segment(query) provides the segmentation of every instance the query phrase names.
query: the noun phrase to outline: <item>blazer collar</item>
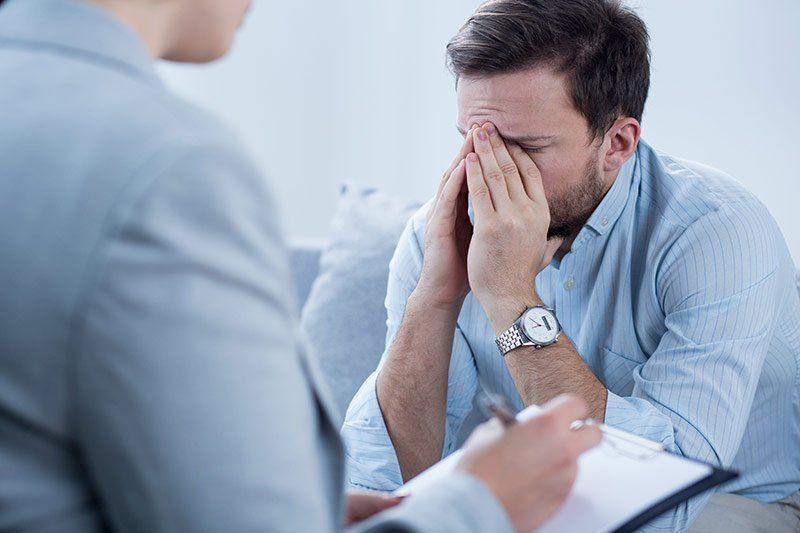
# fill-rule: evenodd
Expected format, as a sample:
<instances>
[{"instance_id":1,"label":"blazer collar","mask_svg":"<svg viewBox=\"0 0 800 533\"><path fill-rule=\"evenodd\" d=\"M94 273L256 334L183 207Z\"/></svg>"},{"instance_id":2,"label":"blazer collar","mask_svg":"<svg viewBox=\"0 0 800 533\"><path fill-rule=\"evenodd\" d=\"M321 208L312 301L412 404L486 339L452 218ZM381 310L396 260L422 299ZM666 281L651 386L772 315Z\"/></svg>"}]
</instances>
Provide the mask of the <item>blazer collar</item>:
<instances>
[{"instance_id":1,"label":"blazer collar","mask_svg":"<svg viewBox=\"0 0 800 533\"><path fill-rule=\"evenodd\" d=\"M8 0L0 10L0 43L25 45L40 48L49 48L64 54L71 54L88 60L106 64L110 68L121 70L152 83L160 84L154 65L154 60L144 44L134 32L107 10L83 0Z\"/></svg>"}]
</instances>

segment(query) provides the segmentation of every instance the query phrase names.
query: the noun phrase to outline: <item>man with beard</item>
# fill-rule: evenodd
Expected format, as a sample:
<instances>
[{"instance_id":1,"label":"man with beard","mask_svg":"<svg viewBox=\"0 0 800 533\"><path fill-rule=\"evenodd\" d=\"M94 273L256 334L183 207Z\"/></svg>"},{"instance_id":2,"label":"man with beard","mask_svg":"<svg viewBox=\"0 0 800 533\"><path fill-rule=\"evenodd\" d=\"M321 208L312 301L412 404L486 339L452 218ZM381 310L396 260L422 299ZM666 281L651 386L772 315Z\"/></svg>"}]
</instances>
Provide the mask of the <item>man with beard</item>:
<instances>
[{"instance_id":1,"label":"man with beard","mask_svg":"<svg viewBox=\"0 0 800 533\"><path fill-rule=\"evenodd\" d=\"M553 401L539 416L506 429L497 422L484 425L450 475L406 498L345 489L338 415L332 408L313 355L296 324L288 260L269 183L223 124L168 92L155 71L156 59L201 64L226 55L251 0L8 0L0 6L0 175L0 531L73 532L224 532L443 531L531 531L556 512L574 484L579 454L600 442L600 430L588 426L573 431L571 424L586 415L584 400L567 396ZM458 195L442 195L444 204Z\"/></svg>"},{"instance_id":2,"label":"man with beard","mask_svg":"<svg viewBox=\"0 0 800 533\"><path fill-rule=\"evenodd\" d=\"M800 524L799 418L800 303L794 285L794 266L777 225L756 198L722 172L658 152L640 139L641 120L649 85L649 52L646 26L635 13L610 0L495 0L483 3L448 45L448 60L457 80L458 128L466 136L462 150L444 176L435 203L420 210L408 224L392 260L386 303L389 327L387 348L377 371L369 377L350 405L343 431L349 446L349 481L354 486L391 490L454 450L458 428L470 410L477 386L508 395L519 406L542 403L563 392L582 396L594 418L662 444L669 451L737 470L742 475L712 499L707 495L682 504L653 523L652 528L683 530L691 523L705 531L795 530ZM458 188L459 201L443 207L438 199Z\"/></svg>"}]
</instances>

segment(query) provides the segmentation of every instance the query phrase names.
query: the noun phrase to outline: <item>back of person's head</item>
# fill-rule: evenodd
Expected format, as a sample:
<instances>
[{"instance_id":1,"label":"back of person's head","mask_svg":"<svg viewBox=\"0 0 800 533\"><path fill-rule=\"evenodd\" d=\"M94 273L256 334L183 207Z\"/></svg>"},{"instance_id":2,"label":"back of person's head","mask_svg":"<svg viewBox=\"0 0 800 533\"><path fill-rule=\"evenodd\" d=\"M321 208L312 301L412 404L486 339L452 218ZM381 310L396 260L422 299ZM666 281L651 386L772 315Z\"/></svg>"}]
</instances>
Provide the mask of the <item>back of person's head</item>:
<instances>
[{"instance_id":1,"label":"back of person's head","mask_svg":"<svg viewBox=\"0 0 800 533\"><path fill-rule=\"evenodd\" d=\"M601 136L620 114L641 121L650 81L649 38L645 24L637 15L617 0L490 0L482 4L447 45L448 64L456 77L486 77L547 65L566 75L569 93L575 107L586 118L590 131Z\"/></svg>"}]
</instances>

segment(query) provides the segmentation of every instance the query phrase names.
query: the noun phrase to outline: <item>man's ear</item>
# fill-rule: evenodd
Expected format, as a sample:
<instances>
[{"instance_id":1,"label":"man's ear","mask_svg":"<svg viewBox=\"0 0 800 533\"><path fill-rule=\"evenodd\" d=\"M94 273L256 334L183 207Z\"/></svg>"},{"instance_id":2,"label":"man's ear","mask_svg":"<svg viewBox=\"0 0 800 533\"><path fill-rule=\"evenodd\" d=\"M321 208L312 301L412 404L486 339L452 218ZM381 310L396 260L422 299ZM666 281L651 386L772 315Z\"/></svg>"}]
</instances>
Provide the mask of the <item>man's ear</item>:
<instances>
[{"instance_id":1,"label":"man's ear","mask_svg":"<svg viewBox=\"0 0 800 533\"><path fill-rule=\"evenodd\" d=\"M620 117L614 123L610 129L605 133L604 146L608 147L603 158L603 170L607 172L613 172L618 170L633 154L638 144L641 132L641 127L639 123L636 119L629 117Z\"/></svg>"}]
</instances>

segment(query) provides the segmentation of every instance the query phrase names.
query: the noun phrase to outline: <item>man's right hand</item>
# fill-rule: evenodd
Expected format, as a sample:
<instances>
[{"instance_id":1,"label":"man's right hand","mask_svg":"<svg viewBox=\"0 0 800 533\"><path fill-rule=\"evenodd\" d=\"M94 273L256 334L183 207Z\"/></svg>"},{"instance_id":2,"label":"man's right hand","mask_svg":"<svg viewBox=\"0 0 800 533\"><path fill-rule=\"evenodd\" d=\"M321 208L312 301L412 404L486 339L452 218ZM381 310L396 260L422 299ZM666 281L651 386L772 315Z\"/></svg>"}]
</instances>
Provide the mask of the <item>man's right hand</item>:
<instances>
[{"instance_id":1,"label":"man's right hand","mask_svg":"<svg viewBox=\"0 0 800 533\"><path fill-rule=\"evenodd\" d=\"M469 289L467 274L467 253L472 234L472 225L467 215L468 193L466 185L466 156L474 150L472 128L466 135L464 144L448 170L444 174L440 183L437 194L428 215L425 233L423 269L414 296L421 298L426 307L431 306L451 310L458 311Z\"/></svg>"},{"instance_id":2,"label":"man's right hand","mask_svg":"<svg viewBox=\"0 0 800 533\"><path fill-rule=\"evenodd\" d=\"M496 419L477 428L465 445L463 457L457 468L472 474L483 481L504 507L517 531L533 531L554 514L569 494L577 473L577 460L580 455L600 443L601 433L597 427L585 426L578 430L569 429L572 422L585 418L588 409L583 401L573 396L561 396L547 403L540 414L526 421L504 429Z\"/></svg>"}]
</instances>

